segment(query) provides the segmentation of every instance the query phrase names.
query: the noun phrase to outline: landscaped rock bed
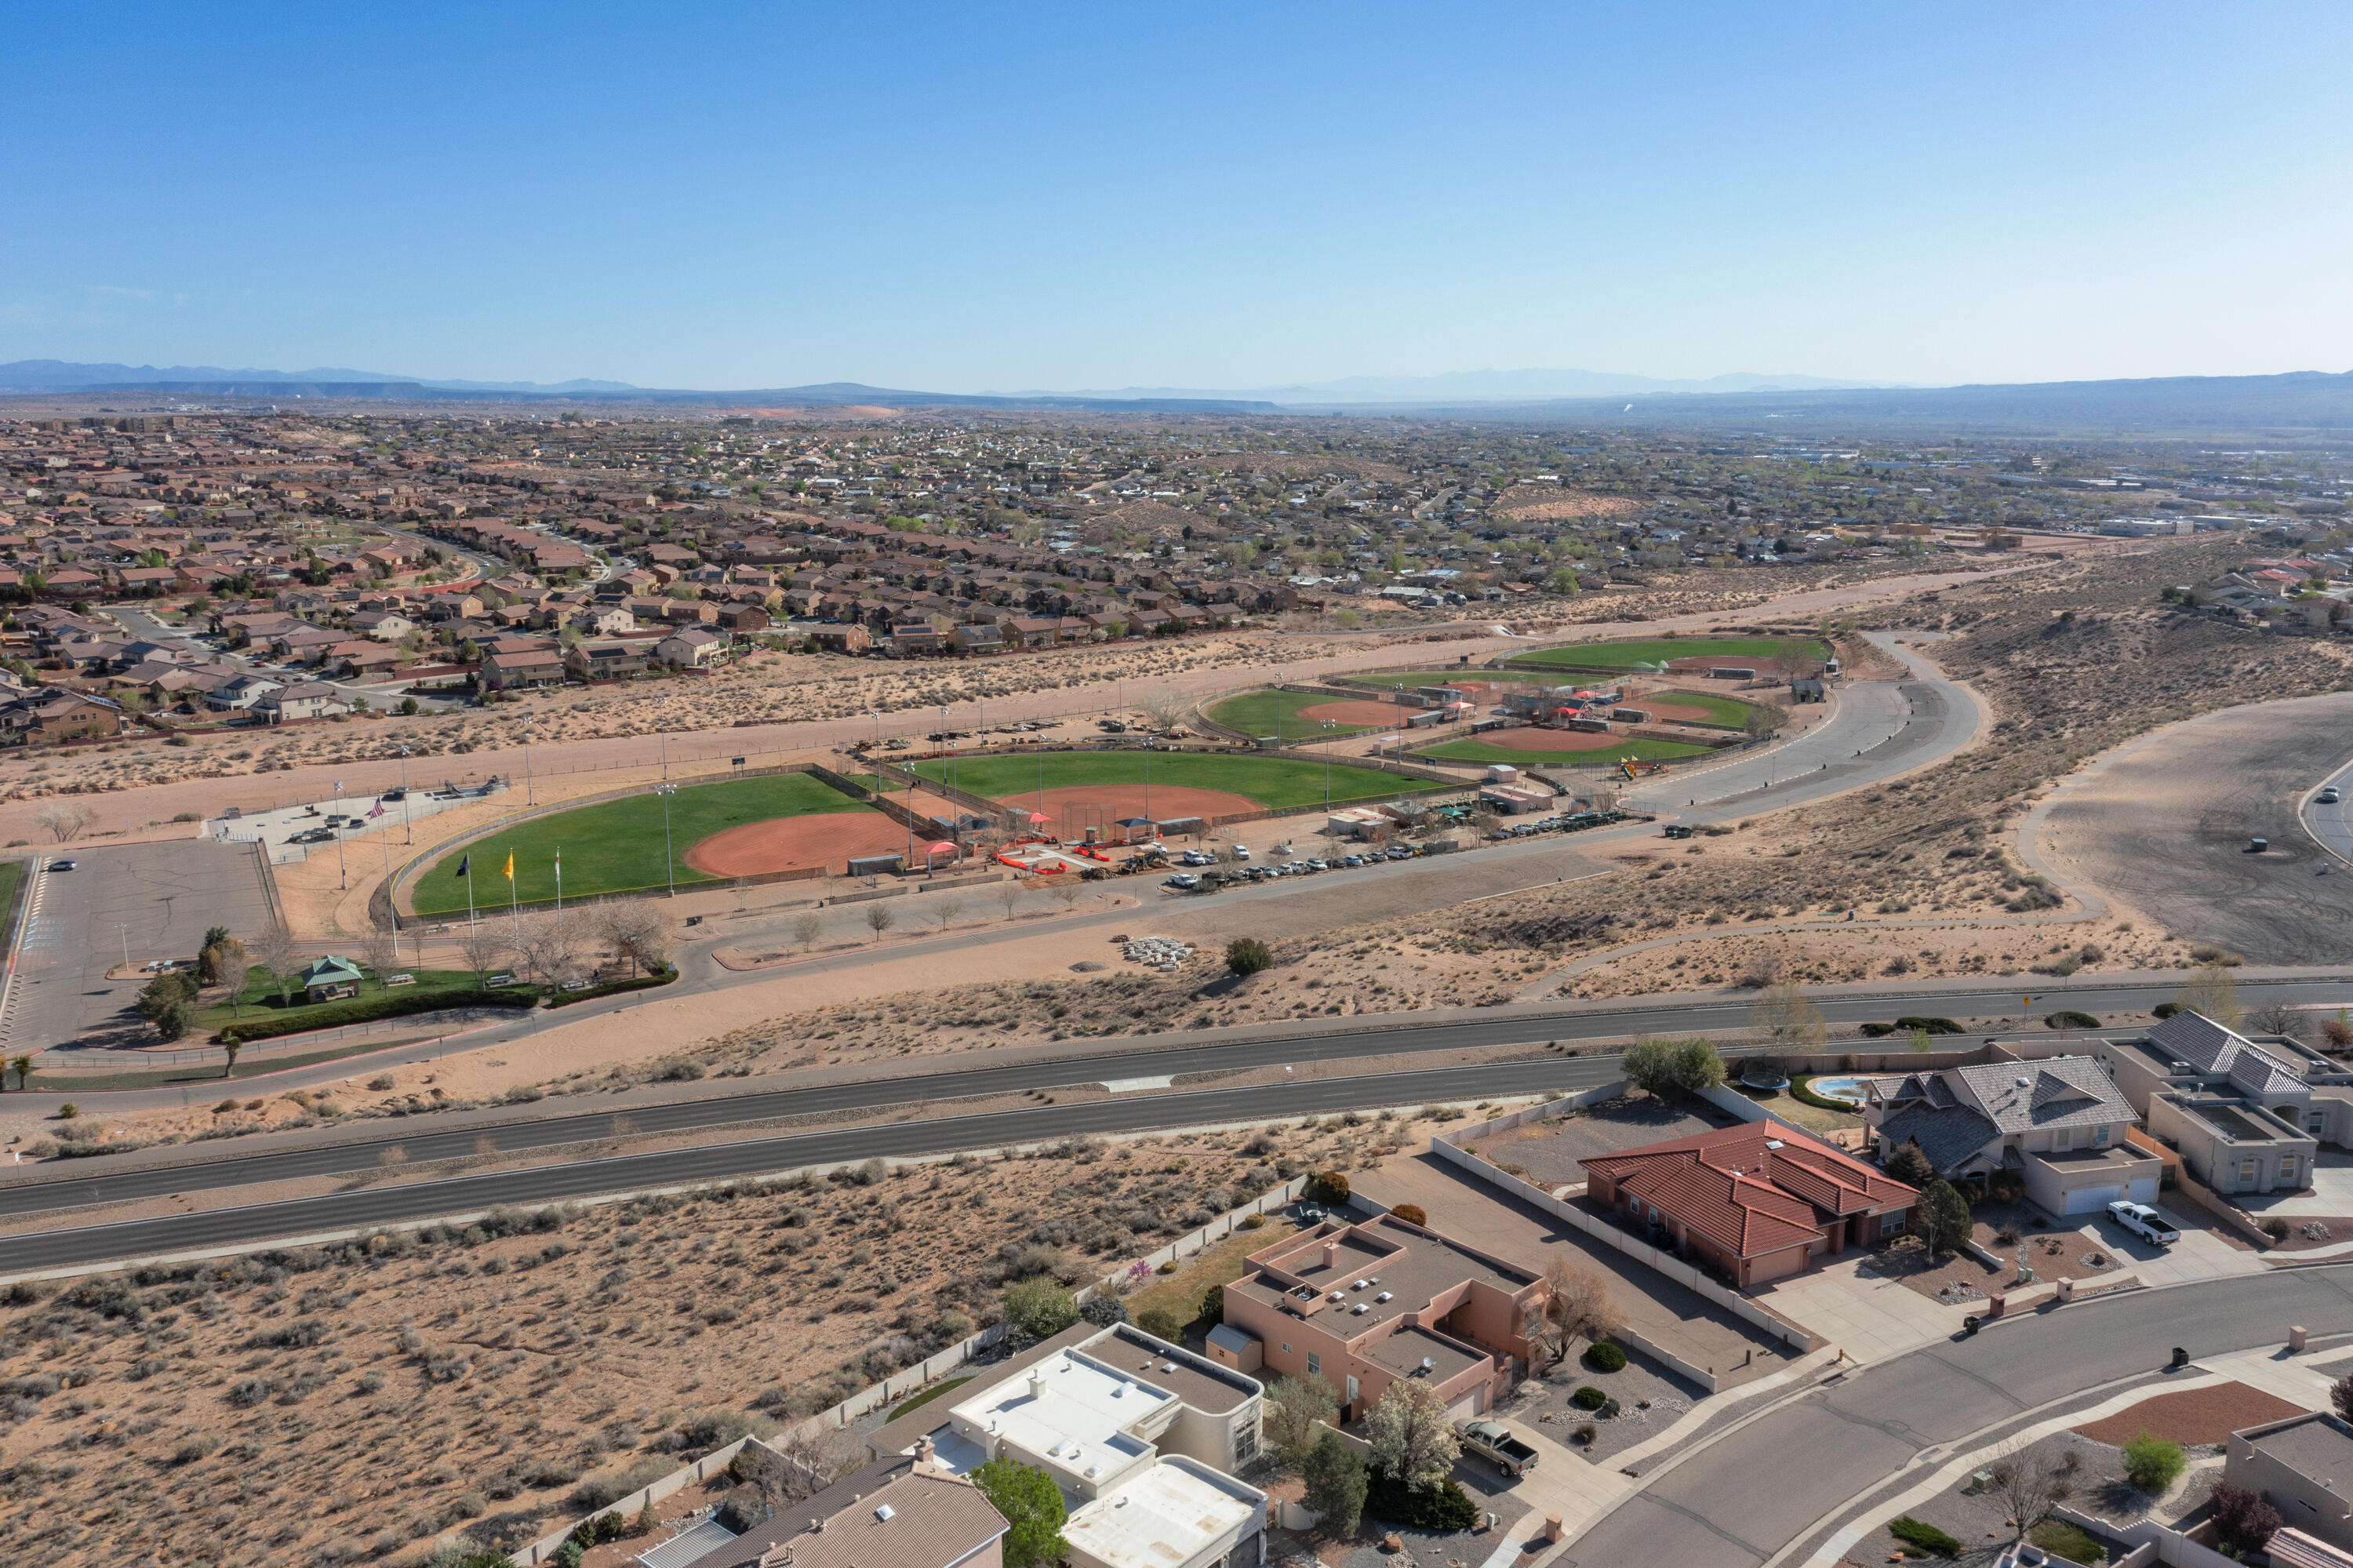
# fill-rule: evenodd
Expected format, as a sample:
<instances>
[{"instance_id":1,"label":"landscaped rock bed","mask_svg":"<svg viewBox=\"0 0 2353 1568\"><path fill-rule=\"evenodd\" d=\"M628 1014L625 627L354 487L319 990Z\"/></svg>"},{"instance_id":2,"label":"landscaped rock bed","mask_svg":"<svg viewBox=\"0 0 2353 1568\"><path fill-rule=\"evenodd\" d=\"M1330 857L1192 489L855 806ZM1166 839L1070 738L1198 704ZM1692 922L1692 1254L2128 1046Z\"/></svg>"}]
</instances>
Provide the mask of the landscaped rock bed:
<instances>
[{"instance_id":1,"label":"landscaped rock bed","mask_svg":"<svg viewBox=\"0 0 2353 1568\"><path fill-rule=\"evenodd\" d=\"M1639 1353L1628 1351L1626 1366L1615 1372L1600 1372L1576 1356L1522 1383L1508 1400L1493 1411L1493 1417L1519 1431L1532 1432L1599 1464L1667 1429L1705 1396L1705 1391ZM1615 1416L1577 1408L1573 1396L1582 1387L1598 1388L1620 1405ZM1578 1433L1589 1425L1595 1434L1589 1443L1577 1441Z\"/></svg>"}]
</instances>

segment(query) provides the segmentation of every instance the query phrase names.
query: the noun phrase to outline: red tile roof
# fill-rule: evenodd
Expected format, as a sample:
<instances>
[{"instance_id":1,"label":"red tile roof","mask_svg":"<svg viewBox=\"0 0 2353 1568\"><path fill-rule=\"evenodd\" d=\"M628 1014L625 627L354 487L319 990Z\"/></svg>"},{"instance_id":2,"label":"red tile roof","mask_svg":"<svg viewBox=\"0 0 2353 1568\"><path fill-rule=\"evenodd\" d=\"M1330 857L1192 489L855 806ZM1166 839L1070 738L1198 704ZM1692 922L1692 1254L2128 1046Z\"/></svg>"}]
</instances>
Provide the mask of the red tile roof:
<instances>
[{"instance_id":1,"label":"red tile roof","mask_svg":"<svg viewBox=\"0 0 2353 1568\"><path fill-rule=\"evenodd\" d=\"M1829 1222L1853 1213L1906 1207L1918 1196L1914 1189L1888 1179L1871 1166L1777 1124L1757 1123L1673 1139L1581 1162L1587 1172L1613 1180L1620 1192L1641 1200L1738 1257L1757 1256L1812 1240Z\"/></svg>"}]
</instances>

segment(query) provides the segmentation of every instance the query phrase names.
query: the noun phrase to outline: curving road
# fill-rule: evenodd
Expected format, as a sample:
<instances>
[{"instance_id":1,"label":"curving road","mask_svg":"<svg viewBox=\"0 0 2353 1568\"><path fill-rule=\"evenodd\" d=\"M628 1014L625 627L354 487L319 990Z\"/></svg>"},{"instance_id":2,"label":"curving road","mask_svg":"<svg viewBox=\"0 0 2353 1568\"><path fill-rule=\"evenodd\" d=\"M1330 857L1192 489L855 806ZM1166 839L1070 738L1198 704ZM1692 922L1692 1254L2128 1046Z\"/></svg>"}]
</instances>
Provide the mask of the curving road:
<instances>
[{"instance_id":1,"label":"curving road","mask_svg":"<svg viewBox=\"0 0 2353 1568\"><path fill-rule=\"evenodd\" d=\"M1599 1520L1569 1547L1565 1567L1655 1563L1684 1568L1761 1568L1788 1548L1810 1546L1834 1528L1850 1500L1923 1457L1938 1458L1960 1440L2042 1405L2161 1369L2177 1344L2197 1358L2281 1344L2291 1323L2321 1336L2353 1330L2353 1266L2342 1264L2120 1295L2025 1317L1879 1363L1792 1399L1694 1451Z\"/></svg>"}]
</instances>

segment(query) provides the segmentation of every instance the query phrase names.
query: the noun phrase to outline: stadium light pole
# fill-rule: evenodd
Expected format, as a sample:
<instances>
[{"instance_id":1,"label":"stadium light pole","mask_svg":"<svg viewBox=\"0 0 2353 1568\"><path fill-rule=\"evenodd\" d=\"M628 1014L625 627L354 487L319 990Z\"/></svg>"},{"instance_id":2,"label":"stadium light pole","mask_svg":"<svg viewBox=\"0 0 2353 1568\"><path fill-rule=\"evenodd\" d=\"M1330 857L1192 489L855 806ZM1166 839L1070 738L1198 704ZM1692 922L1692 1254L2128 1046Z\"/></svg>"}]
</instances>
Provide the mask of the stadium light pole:
<instances>
[{"instance_id":1,"label":"stadium light pole","mask_svg":"<svg viewBox=\"0 0 2353 1568\"><path fill-rule=\"evenodd\" d=\"M1328 813L1330 802L1329 792L1330 784L1331 746L1337 721L1321 721L1325 741L1324 795L1324 807Z\"/></svg>"},{"instance_id":2,"label":"stadium light pole","mask_svg":"<svg viewBox=\"0 0 2353 1568\"><path fill-rule=\"evenodd\" d=\"M662 784L657 786L654 792L662 799L665 826L665 864L669 897L675 898L675 882L670 819L670 798L677 790L674 785Z\"/></svg>"},{"instance_id":3,"label":"stadium light pole","mask_svg":"<svg viewBox=\"0 0 2353 1568\"><path fill-rule=\"evenodd\" d=\"M522 731L522 742L526 768L527 806L535 805L535 785L533 779L529 748L532 732L527 725Z\"/></svg>"},{"instance_id":4,"label":"stadium light pole","mask_svg":"<svg viewBox=\"0 0 2353 1568\"><path fill-rule=\"evenodd\" d=\"M662 727L662 709L670 697L670 694L665 694L656 698L658 736L660 745L660 778L667 781L667 732Z\"/></svg>"}]
</instances>

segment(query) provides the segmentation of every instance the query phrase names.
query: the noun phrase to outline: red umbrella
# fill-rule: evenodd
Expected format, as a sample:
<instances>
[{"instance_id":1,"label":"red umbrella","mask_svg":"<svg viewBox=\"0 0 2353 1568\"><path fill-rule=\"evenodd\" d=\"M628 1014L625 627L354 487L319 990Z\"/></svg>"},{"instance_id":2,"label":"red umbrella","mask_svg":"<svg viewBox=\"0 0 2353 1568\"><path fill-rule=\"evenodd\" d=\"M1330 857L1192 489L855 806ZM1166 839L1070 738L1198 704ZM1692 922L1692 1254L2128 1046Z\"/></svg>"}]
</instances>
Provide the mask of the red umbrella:
<instances>
[{"instance_id":1,"label":"red umbrella","mask_svg":"<svg viewBox=\"0 0 2353 1568\"><path fill-rule=\"evenodd\" d=\"M1031 824L1047 823L1050 820L1045 813L1033 811L1028 815L1028 820Z\"/></svg>"},{"instance_id":2,"label":"red umbrella","mask_svg":"<svg viewBox=\"0 0 2353 1568\"><path fill-rule=\"evenodd\" d=\"M925 853L929 855L946 853L952 854L957 853L958 846L951 842L943 841L925 845Z\"/></svg>"}]
</instances>

